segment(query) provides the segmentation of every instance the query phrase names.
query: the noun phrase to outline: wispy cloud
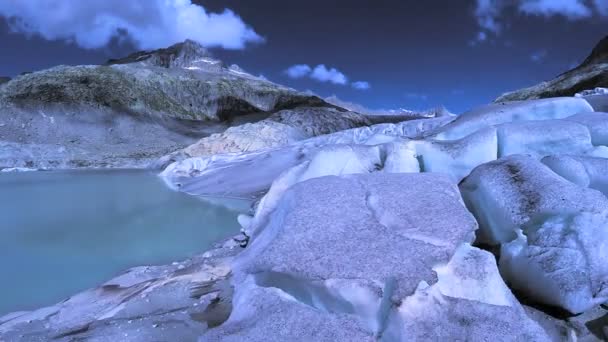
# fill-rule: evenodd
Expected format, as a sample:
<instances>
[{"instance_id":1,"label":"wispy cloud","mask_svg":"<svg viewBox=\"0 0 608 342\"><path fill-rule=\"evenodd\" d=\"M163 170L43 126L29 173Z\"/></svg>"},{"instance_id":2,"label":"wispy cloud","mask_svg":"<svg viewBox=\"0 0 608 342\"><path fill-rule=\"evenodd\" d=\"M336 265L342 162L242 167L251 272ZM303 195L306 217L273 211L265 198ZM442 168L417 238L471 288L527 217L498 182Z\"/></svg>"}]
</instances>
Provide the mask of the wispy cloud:
<instances>
[{"instance_id":1,"label":"wispy cloud","mask_svg":"<svg viewBox=\"0 0 608 342\"><path fill-rule=\"evenodd\" d=\"M367 90L371 88L371 87L370 83L363 81L356 81L351 84L352 87L358 90Z\"/></svg>"},{"instance_id":2,"label":"wispy cloud","mask_svg":"<svg viewBox=\"0 0 608 342\"><path fill-rule=\"evenodd\" d=\"M228 49L242 49L249 43L258 43L264 40L234 12L227 9L220 13L210 13L203 7L188 0L112 0L94 1L72 0L10 0L0 2L0 16L6 18L12 31L30 35L38 35L48 40L61 40L73 42L86 49L102 48L115 38L128 38L139 48L145 49L165 47L187 39L191 39L209 47L220 47Z\"/></svg>"},{"instance_id":3,"label":"wispy cloud","mask_svg":"<svg viewBox=\"0 0 608 342\"><path fill-rule=\"evenodd\" d=\"M547 51L545 50L540 50L535 52L530 55L530 58L533 62L538 63L542 62L547 56Z\"/></svg>"},{"instance_id":4,"label":"wispy cloud","mask_svg":"<svg viewBox=\"0 0 608 342\"><path fill-rule=\"evenodd\" d=\"M498 19L502 10L503 4L503 0L477 0L477 5L475 9L475 16L477 20L479 26L485 31L492 32L497 34L502 30L502 26Z\"/></svg>"},{"instance_id":5,"label":"wispy cloud","mask_svg":"<svg viewBox=\"0 0 608 342\"><path fill-rule=\"evenodd\" d=\"M518 9L523 13L530 15L535 15L548 17L555 16L563 16L572 20L576 20L586 18L592 15L592 8L588 7L585 1L579 0L525 0L520 2Z\"/></svg>"},{"instance_id":6,"label":"wispy cloud","mask_svg":"<svg viewBox=\"0 0 608 342\"><path fill-rule=\"evenodd\" d=\"M487 35L485 32L481 31L479 31L476 37L469 42L469 45L474 46L487 40Z\"/></svg>"},{"instance_id":7,"label":"wispy cloud","mask_svg":"<svg viewBox=\"0 0 608 342\"><path fill-rule=\"evenodd\" d=\"M512 9L521 15L548 17L560 16L572 21L581 20L588 18L594 15L604 16L608 16L608 0L595 0L591 1L587 0L476 0L476 4L474 15L480 28L476 38L471 41L477 43L486 41L487 36L491 34L496 36L501 34L505 26L504 21L503 14L506 9ZM480 39L482 33L486 35L484 39Z\"/></svg>"},{"instance_id":8,"label":"wispy cloud","mask_svg":"<svg viewBox=\"0 0 608 342\"><path fill-rule=\"evenodd\" d=\"M426 101L427 101L429 97L427 94L423 93L411 92L407 92L406 94L405 92L405 97L413 100Z\"/></svg>"},{"instance_id":9,"label":"wispy cloud","mask_svg":"<svg viewBox=\"0 0 608 342\"><path fill-rule=\"evenodd\" d=\"M345 85L349 84L348 78L345 74L336 68L328 67L322 63L313 68L306 64L296 64L286 69L285 73L289 78L298 79L307 77L323 83L330 83L340 85ZM363 90L370 89L370 83L363 81L358 81L350 83L350 84L354 89Z\"/></svg>"}]
</instances>

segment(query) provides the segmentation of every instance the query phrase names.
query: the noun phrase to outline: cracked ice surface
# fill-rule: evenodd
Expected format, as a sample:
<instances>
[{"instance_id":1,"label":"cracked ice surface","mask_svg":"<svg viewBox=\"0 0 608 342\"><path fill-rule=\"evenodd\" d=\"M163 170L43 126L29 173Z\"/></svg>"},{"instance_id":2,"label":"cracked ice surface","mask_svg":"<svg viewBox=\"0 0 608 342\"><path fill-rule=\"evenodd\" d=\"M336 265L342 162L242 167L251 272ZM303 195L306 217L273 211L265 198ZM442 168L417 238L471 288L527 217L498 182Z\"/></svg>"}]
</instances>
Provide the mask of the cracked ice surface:
<instances>
[{"instance_id":1,"label":"cracked ice surface","mask_svg":"<svg viewBox=\"0 0 608 342\"><path fill-rule=\"evenodd\" d=\"M445 176L434 174L375 174L314 178L297 184L286 191L277 207L246 250L235 260L234 269L235 300L233 314L223 325L208 332L201 341L274 341L297 340L332 341L379 340L396 341L423 340L436 336L455 337L472 340L502 337L547 341L544 331L529 318L501 279L492 255L470 246L477 225L464 207L455 185ZM473 325L466 323L480 318L484 321Z\"/></svg>"},{"instance_id":2,"label":"cracked ice surface","mask_svg":"<svg viewBox=\"0 0 608 342\"><path fill-rule=\"evenodd\" d=\"M404 294L413 292L420 280L434 281L432 267L440 263L446 263L457 246L462 242L472 242L477 225L461 202L457 187L444 176L432 174L373 174L342 177L325 177L299 183L286 192L277 208L271 215L266 226L256 228L257 233L252 243L237 260L235 268L246 273L269 271L290 274L310 279L354 278L373 279L381 282L388 277L395 277L398 282L397 292Z\"/></svg>"}]
</instances>

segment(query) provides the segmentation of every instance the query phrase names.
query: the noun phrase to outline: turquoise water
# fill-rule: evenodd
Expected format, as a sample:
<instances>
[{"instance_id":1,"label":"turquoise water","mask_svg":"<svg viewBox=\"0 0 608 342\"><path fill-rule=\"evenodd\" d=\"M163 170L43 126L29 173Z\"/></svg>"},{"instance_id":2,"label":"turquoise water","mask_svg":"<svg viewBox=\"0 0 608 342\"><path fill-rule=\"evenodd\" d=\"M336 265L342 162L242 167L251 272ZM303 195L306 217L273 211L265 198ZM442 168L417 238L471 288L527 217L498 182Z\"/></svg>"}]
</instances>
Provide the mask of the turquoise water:
<instances>
[{"instance_id":1,"label":"turquoise water","mask_svg":"<svg viewBox=\"0 0 608 342\"><path fill-rule=\"evenodd\" d=\"M208 250L215 242L238 232L237 214L247 208L247 203L218 201L214 204L168 189L156 175L144 171L122 170L118 171L73 171L8 173L0 174L0 315L17 310L26 310L53 304L71 295L104 282L132 266L168 263Z\"/></svg>"}]
</instances>

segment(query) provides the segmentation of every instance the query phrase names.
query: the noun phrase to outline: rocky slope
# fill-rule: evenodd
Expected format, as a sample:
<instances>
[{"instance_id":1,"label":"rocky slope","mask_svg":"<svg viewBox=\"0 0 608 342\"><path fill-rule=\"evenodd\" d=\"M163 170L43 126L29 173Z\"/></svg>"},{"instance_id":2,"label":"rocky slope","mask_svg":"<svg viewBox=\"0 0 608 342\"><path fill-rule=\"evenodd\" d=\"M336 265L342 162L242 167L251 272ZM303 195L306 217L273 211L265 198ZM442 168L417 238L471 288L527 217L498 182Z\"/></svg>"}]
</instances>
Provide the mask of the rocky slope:
<instances>
[{"instance_id":1,"label":"rocky slope","mask_svg":"<svg viewBox=\"0 0 608 342\"><path fill-rule=\"evenodd\" d=\"M585 61L575 68L566 72L551 80L526 88L503 94L494 101L498 102L524 100L564 96L571 96L582 91L599 87L608 87L608 37L604 37L595 47Z\"/></svg>"},{"instance_id":2,"label":"rocky slope","mask_svg":"<svg viewBox=\"0 0 608 342\"><path fill-rule=\"evenodd\" d=\"M16 313L0 318L0 339L16 340L109 341L124 338L135 341L159 340L208 341L373 341L483 340L518 341L595 341L608 339L605 305L608 301L608 247L608 113L598 112L583 98L568 97L486 105L456 117L443 117L359 127L306 139L270 149L190 158L173 163L161 173L169 186L194 195L217 195L258 199L253 210L238 217L244 233L234 242L177 265L134 269L96 289L79 294L58 305L26 313Z\"/></svg>"},{"instance_id":3,"label":"rocky slope","mask_svg":"<svg viewBox=\"0 0 608 342\"><path fill-rule=\"evenodd\" d=\"M323 112L326 118L322 125L330 124L334 118L340 120L343 111L317 97L296 91L248 74L236 66L226 66L196 42L186 41L164 49L137 53L122 59L111 60L105 65L73 66L60 66L37 72L24 74L0 86L0 168L17 167L44 168L101 167L142 167L162 156L182 148L209 134L222 131L231 126L257 121L284 109L311 108ZM369 124L365 119L356 119L356 125ZM291 126L299 126L292 119Z\"/></svg>"}]
</instances>

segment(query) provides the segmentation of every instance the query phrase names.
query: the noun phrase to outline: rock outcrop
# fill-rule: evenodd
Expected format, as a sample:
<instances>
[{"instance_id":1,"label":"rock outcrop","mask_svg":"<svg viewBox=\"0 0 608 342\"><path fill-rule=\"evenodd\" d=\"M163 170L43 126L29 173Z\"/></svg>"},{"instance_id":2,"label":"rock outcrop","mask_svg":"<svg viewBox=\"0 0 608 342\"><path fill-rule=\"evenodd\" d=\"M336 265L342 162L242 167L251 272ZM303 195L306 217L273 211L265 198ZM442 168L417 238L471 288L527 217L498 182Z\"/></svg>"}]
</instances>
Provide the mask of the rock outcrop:
<instances>
[{"instance_id":1,"label":"rock outcrop","mask_svg":"<svg viewBox=\"0 0 608 342\"><path fill-rule=\"evenodd\" d=\"M573 96L578 93L598 87L608 87L608 37L605 37L598 43L583 63L573 69L566 72L551 80L526 88L503 94L494 101L496 102L514 101L565 96Z\"/></svg>"},{"instance_id":2,"label":"rock outcrop","mask_svg":"<svg viewBox=\"0 0 608 342\"><path fill-rule=\"evenodd\" d=\"M18 312L0 317L0 341L57 341L66 342L80 340L103 342L128 341L195 341L208 329L221 324L227 319L231 311L232 289L229 282L231 269L230 262L241 249L232 241L228 241L217 248L190 259L164 266L146 266L133 268L96 288L85 291L53 306L29 312Z\"/></svg>"}]
</instances>

